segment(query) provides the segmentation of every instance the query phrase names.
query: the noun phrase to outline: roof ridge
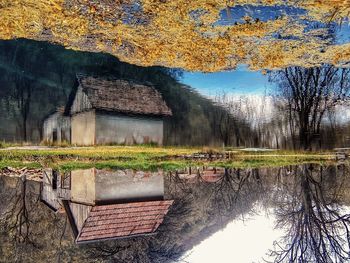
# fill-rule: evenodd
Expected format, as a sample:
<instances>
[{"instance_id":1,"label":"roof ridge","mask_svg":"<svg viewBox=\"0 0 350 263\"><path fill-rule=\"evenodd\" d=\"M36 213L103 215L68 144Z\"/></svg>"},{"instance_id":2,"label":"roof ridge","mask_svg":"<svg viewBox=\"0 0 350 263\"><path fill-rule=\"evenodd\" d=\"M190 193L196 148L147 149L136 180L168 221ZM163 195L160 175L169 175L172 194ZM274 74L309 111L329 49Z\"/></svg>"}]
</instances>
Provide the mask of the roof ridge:
<instances>
[{"instance_id":1,"label":"roof ridge","mask_svg":"<svg viewBox=\"0 0 350 263\"><path fill-rule=\"evenodd\" d=\"M77 78L79 82L81 78L91 78L103 80L112 81L121 81L130 82L135 84L149 86L149 87L153 87L155 86L152 82L148 81L142 81L130 78L121 77L117 77L112 75L108 75L100 76L92 74L80 73L76 73L76 78Z\"/></svg>"},{"instance_id":2,"label":"roof ridge","mask_svg":"<svg viewBox=\"0 0 350 263\"><path fill-rule=\"evenodd\" d=\"M174 200L161 200L157 201L143 201L129 202L125 203L109 204L95 205L93 208L99 207L98 208L102 207L113 206L119 206L140 204L143 207L147 206L149 204L149 205L153 203L155 204L158 203L162 203L169 204L174 202ZM147 205L145 205L146 203Z\"/></svg>"}]
</instances>

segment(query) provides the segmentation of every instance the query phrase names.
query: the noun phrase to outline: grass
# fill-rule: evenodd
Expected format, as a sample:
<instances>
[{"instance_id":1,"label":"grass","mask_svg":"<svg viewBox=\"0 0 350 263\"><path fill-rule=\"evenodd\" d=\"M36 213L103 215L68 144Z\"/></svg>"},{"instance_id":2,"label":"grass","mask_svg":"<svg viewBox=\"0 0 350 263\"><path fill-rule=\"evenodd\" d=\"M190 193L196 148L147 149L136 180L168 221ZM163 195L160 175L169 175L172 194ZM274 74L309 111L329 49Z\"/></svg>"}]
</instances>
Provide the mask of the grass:
<instances>
[{"instance_id":1,"label":"grass","mask_svg":"<svg viewBox=\"0 0 350 263\"><path fill-rule=\"evenodd\" d=\"M321 152L312 153L308 152L278 151L266 152L243 152L238 150L234 154L232 159L211 161L175 158L177 156L188 155L200 152L220 152L221 149L209 148L162 147L148 146L97 146L95 147L79 147L51 148L31 150L27 149L16 149L8 150L4 149L0 151L0 169L7 166L16 167L53 167L64 170L82 169L95 167L99 169L124 169L147 170L155 170L159 169L168 170L172 170L182 168L188 166L213 166L238 167L243 168L250 167L254 168L263 167L269 167L291 165L305 163L323 163L332 161L334 157L333 153Z\"/></svg>"},{"instance_id":2,"label":"grass","mask_svg":"<svg viewBox=\"0 0 350 263\"><path fill-rule=\"evenodd\" d=\"M0 149L3 148L11 147L18 146L20 145L16 143L11 143L3 141L0 141Z\"/></svg>"},{"instance_id":3,"label":"grass","mask_svg":"<svg viewBox=\"0 0 350 263\"><path fill-rule=\"evenodd\" d=\"M0 160L0 170L6 168L6 167L21 168L26 167L30 169L32 168L34 169L43 167L39 163L33 162L14 161L8 160Z\"/></svg>"}]
</instances>

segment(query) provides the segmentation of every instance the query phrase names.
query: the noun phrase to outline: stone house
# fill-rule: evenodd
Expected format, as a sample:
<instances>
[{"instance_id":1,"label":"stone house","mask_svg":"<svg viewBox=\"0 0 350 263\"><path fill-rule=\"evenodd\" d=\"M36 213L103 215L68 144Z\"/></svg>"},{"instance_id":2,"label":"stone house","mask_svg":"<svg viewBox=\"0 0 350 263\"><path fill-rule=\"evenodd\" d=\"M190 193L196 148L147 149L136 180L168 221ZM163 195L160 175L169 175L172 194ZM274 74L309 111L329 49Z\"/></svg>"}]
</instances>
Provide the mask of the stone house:
<instances>
[{"instance_id":1,"label":"stone house","mask_svg":"<svg viewBox=\"0 0 350 263\"><path fill-rule=\"evenodd\" d=\"M45 119L43 127L44 140L62 142L64 137L70 144L81 145L122 144L130 145L133 144L146 144L151 143L163 145L163 124L164 118L172 115L171 111L166 104L161 95L154 87L129 81L113 79L105 79L93 77L78 76L77 86L73 90L64 112L56 112ZM69 130L70 139L60 134L67 134Z\"/></svg>"},{"instance_id":2,"label":"stone house","mask_svg":"<svg viewBox=\"0 0 350 263\"><path fill-rule=\"evenodd\" d=\"M128 170L124 171L107 171L99 170L93 169L78 170L63 174L60 174L50 169L45 170L42 183L41 200L44 203L55 212L59 212L66 213L70 223L75 240L77 244L96 242L109 239L124 238L155 234L171 206L174 200L164 200L164 177L162 172L145 172Z\"/></svg>"}]
</instances>

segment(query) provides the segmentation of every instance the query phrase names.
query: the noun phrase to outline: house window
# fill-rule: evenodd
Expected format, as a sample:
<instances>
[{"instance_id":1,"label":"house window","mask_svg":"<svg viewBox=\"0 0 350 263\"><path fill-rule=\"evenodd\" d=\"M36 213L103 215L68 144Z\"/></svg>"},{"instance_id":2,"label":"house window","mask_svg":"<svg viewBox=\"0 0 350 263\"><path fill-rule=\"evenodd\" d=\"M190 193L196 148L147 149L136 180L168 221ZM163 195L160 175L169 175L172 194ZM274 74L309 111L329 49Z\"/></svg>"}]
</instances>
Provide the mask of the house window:
<instances>
[{"instance_id":1,"label":"house window","mask_svg":"<svg viewBox=\"0 0 350 263\"><path fill-rule=\"evenodd\" d=\"M52 174L52 189L55 190L57 189L57 183L58 173L57 171L53 171Z\"/></svg>"},{"instance_id":2,"label":"house window","mask_svg":"<svg viewBox=\"0 0 350 263\"><path fill-rule=\"evenodd\" d=\"M71 185L71 173L69 172L66 173L65 172L62 178L61 185L62 190L63 189L70 189Z\"/></svg>"}]
</instances>

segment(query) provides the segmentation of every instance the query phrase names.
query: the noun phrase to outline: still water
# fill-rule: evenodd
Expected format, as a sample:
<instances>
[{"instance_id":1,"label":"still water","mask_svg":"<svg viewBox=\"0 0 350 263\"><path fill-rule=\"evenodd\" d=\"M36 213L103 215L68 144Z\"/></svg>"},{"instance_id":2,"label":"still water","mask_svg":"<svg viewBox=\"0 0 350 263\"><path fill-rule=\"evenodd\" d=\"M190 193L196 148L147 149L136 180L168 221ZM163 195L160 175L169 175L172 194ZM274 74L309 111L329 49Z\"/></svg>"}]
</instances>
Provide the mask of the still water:
<instances>
[{"instance_id":1,"label":"still water","mask_svg":"<svg viewBox=\"0 0 350 263\"><path fill-rule=\"evenodd\" d=\"M327 166L309 164L304 165L273 168L247 169L234 169L195 167L169 172L119 171L90 169L61 173L46 168L41 182L30 181L23 176L19 178L0 177L1 245L0 262L197 262L349 262L350 226L349 200L350 170L347 164Z\"/></svg>"}]
</instances>

